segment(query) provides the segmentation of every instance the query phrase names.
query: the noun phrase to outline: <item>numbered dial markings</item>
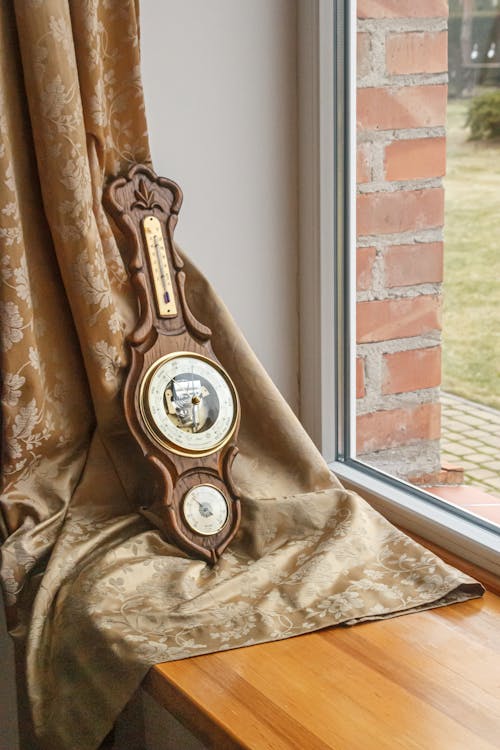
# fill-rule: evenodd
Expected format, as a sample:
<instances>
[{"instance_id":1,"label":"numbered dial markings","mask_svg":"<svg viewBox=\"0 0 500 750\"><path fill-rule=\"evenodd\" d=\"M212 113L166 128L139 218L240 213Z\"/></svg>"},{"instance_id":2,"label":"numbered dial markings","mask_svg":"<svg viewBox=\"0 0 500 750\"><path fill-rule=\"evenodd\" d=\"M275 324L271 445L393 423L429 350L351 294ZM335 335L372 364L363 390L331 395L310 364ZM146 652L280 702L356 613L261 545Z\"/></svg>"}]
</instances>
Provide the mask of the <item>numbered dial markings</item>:
<instances>
[{"instance_id":1,"label":"numbered dial markings","mask_svg":"<svg viewBox=\"0 0 500 750\"><path fill-rule=\"evenodd\" d=\"M167 255L160 222L155 216L147 216L142 223L146 241L146 246L154 291L157 311L160 317L176 317L177 309Z\"/></svg>"},{"instance_id":2,"label":"numbered dial markings","mask_svg":"<svg viewBox=\"0 0 500 750\"><path fill-rule=\"evenodd\" d=\"M207 455L224 445L234 432L238 411L238 403L235 389L227 374L220 366L200 355L185 353L178 353L160 358L147 372L142 383L139 397L142 416L151 434L161 445L185 455Z\"/></svg>"},{"instance_id":3,"label":"numbered dial markings","mask_svg":"<svg viewBox=\"0 0 500 750\"><path fill-rule=\"evenodd\" d=\"M225 526L229 514L227 501L223 494L218 489L211 485L202 484L189 490L185 496L183 506L183 511L185 519L190 528L195 532L204 535L212 535L217 533Z\"/></svg>"}]
</instances>

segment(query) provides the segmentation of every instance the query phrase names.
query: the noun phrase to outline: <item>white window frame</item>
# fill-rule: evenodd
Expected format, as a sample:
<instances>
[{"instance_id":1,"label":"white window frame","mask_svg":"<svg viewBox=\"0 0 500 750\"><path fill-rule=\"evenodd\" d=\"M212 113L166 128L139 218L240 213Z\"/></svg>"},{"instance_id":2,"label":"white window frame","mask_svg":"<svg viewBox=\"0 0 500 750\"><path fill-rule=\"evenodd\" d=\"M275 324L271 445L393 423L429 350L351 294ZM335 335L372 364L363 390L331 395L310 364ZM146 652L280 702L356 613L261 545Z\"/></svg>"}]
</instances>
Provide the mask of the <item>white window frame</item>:
<instances>
[{"instance_id":1,"label":"white window frame","mask_svg":"<svg viewBox=\"0 0 500 750\"><path fill-rule=\"evenodd\" d=\"M492 525L416 487L388 476L349 457L355 455L355 372L355 345L351 345L351 331L355 331L355 237L355 174L356 146L355 107L356 83L355 55L356 23L355 0L298 0L298 19L300 223L299 252L300 348L300 408L302 421L333 471L346 486L363 496L392 522L493 573L500 576L500 536Z\"/></svg>"}]
</instances>

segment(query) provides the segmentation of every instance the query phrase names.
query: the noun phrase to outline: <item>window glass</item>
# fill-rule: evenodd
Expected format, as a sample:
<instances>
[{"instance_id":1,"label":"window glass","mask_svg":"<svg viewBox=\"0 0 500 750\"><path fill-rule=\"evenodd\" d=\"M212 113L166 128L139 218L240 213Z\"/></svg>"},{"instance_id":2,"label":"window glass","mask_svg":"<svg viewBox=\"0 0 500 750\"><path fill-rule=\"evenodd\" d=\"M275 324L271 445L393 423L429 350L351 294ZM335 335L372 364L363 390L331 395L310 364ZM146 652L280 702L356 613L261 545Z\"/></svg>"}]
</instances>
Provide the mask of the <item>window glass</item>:
<instances>
[{"instance_id":1,"label":"window glass","mask_svg":"<svg viewBox=\"0 0 500 750\"><path fill-rule=\"evenodd\" d=\"M498 389L500 358L500 203L500 10L497 0L451 0L449 4L443 0L384 0L357 0L357 54L356 391L356 459L415 485L500 526L500 396Z\"/></svg>"}]
</instances>

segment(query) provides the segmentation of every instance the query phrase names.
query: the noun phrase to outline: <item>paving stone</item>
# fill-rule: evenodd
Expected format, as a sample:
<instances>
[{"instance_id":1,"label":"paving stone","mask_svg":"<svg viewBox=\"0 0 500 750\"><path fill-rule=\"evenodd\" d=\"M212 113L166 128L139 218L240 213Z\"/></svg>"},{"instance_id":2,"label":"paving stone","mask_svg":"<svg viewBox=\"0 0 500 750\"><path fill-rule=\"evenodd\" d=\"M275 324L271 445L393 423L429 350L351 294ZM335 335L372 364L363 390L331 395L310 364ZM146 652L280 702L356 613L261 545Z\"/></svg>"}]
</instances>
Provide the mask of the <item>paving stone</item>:
<instances>
[{"instance_id":1,"label":"paving stone","mask_svg":"<svg viewBox=\"0 0 500 750\"><path fill-rule=\"evenodd\" d=\"M461 457L452 454L446 453L441 453L441 464L446 463L456 465L463 469L463 463Z\"/></svg>"},{"instance_id":2,"label":"paving stone","mask_svg":"<svg viewBox=\"0 0 500 750\"><path fill-rule=\"evenodd\" d=\"M473 474L475 478L482 480L489 480L497 476L497 473L488 469L479 467L479 468L474 469ZM471 472L468 472L469 476L471 475Z\"/></svg>"},{"instance_id":3,"label":"paving stone","mask_svg":"<svg viewBox=\"0 0 500 750\"><path fill-rule=\"evenodd\" d=\"M482 424L484 429L488 431L491 430L497 430L500 426L500 419L491 419L485 418Z\"/></svg>"},{"instance_id":4,"label":"paving stone","mask_svg":"<svg viewBox=\"0 0 500 750\"><path fill-rule=\"evenodd\" d=\"M497 412L493 410L470 407L472 408L468 412L474 415L481 418L485 422L494 422L498 421Z\"/></svg>"},{"instance_id":5,"label":"paving stone","mask_svg":"<svg viewBox=\"0 0 500 750\"><path fill-rule=\"evenodd\" d=\"M458 456L463 456L466 454L470 453L470 447L459 444L459 443L455 442L448 444L447 448L448 452L452 453Z\"/></svg>"},{"instance_id":6,"label":"paving stone","mask_svg":"<svg viewBox=\"0 0 500 750\"><path fill-rule=\"evenodd\" d=\"M444 445L441 443L441 456L446 456L450 454L453 455L453 453L450 449L450 444Z\"/></svg>"},{"instance_id":7,"label":"paving stone","mask_svg":"<svg viewBox=\"0 0 500 750\"><path fill-rule=\"evenodd\" d=\"M451 442L445 443L441 442L441 452L443 453L448 452L453 453L454 451L454 446L460 444L450 443ZM470 446L467 446L469 449L470 451Z\"/></svg>"},{"instance_id":8,"label":"paving stone","mask_svg":"<svg viewBox=\"0 0 500 750\"><path fill-rule=\"evenodd\" d=\"M475 463L484 468L486 464L493 472L496 469L490 464L491 460L491 456L483 453L472 453L465 456L466 460L471 461L469 462Z\"/></svg>"},{"instance_id":9,"label":"paving stone","mask_svg":"<svg viewBox=\"0 0 500 750\"><path fill-rule=\"evenodd\" d=\"M488 480L488 483L493 485L496 487L500 487L500 475L497 471L496 474Z\"/></svg>"},{"instance_id":10,"label":"paving stone","mask_svg":"<svg viewBox=\"0 0 500 750\"><path fill-rule=\"evenodd\" d=\"M455 420L451 420L446 422L443 421L443 427L446 431L457 434L461 435L465 433L469 430L469 426L462 422Z\"/></svg>"},{"instance_id":11,"label":"paving stone","mask_svg":"<svg viewBox=\"0 0 500 750\"><path fill-rule=\"evenodd\" d=\"M465 482L468 486L478 488L500 502L500 411L486 409L451 394L441 393L442 417L441 454L442 463L453 463L463 467L465 474Z\"/></svg>"},{"instance_id":12,"label":"paving stone","mask_svg":"<svg viewBox=\"0 0 500 750\"><path fill-rule=\"evenodd\" d=\"M480 416L473 418L469 416L466 418L472 422L472 418L476 421L472 425L473 429L478 429L488 433L496 429L495 423L489 422L481 418Z\"/></svg>"},{"instance_id":13,"label":"paving stone","mask_svg":"<svg viewBox=\"0 0 500 750\"><path fill-rule=\"evenodd\" d=\"M474 447L476 451L476 453L484 453L485 451L484 449L489 445L488 440L478 440L475 446ZM488 452L487 450L486 453Z\"/></svg>"},{"instance_id":14,"label":"paving stone","mask_svg":"<svg viewBox=\"0 0 500 750\"><path fill-rule=\"evenodd\" d=\"M491 455L494 456L500 455L500 453L498 449L493 446L489 445L484 445L480 448L483 452Z\"/></svg>"},{"instance_id":15,"label":"paving stone","mask_svg":"<svg viewBox=\"0 0 500 750\"><path fill-rule=\"evenodd\" d=\"M488 444L489 443L488 436L483 436L475 434L470 435L470 439L474 445L474 446L480 447ZM456 441L459 442L463 442L461 441Z\"/></svg>"},{"instance_id":16,"label":"paving stone","mask_svg":"<svg viewBox=\"0 0 500 750\"><path fill-rule=\"evenodd\" d=\"M460 440L461 444L466 445L470 447L476 448L477 447L481 447L481 450L484 444L481 439L476 439L469 437L464 437L464 438Z\"/></svg>"},{"instance_id":17,"label":"paving stone","mask_svg":"<svg viewBox=\"0 0 500 750\"><path fill-rule=\"evenodd\" d=\"M480 418L467 414L462 414L460 415L456 415L455 418L457 421L462 422L472 427L476 427L480 429L484 426L484 421Z\"/></svg>"},{"instance_id":18,"label":"paving stone","mask_svg":"<svg viewBox=\"0 0 500 750\"><path fill-rule=\"evenodd\" d=\"M471 438L485 443L489 443L491 438L491 434L485 431L476 430L472 430L470 433Z\"/></svg>"},{"instance_id":19,"label":"paving stone","mask_svg":"<svg viewBox=\"0 0 500 750\"><path fill-rule=\"evenodd\" d=\"M442 451L441 454L442 462L449 463L454 464L452 463L460 462L460 466L461 464L461 457L460 457L456 455L451 452L446 451Z\"/></svg>"}]
</instances>

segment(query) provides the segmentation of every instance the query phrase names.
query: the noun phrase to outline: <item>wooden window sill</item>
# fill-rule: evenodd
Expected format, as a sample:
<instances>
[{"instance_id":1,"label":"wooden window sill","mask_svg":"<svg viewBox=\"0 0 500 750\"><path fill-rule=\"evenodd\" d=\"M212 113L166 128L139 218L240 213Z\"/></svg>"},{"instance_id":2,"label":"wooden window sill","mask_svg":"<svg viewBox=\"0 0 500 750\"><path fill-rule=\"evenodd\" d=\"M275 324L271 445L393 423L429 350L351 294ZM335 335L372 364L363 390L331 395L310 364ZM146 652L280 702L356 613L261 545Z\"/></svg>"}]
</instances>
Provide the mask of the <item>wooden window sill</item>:
<instances>
[{"instance_id":1,"label":"wooden window sill","mask_svg":"<svg viewBox=\"0 0 500 750\"><path fill-rule=\"evenodd\" d=\"M287 750L294 748L313 750L376 748L380 750L398 748L453 750L497 750L500 721L500 644L498 637L500 622L500 597L490 590L483 598L429 611L348 628L332 628L282 641L161 664L151 669L142 687L207 747L222 750ZM482 581L498 592L498 578ZM478 571L468 566L467 571L478 576Z\"/></svg>"}]
</instances>

